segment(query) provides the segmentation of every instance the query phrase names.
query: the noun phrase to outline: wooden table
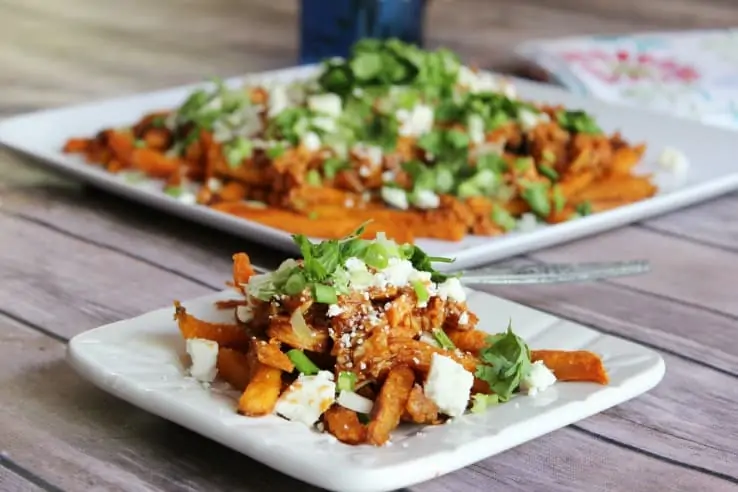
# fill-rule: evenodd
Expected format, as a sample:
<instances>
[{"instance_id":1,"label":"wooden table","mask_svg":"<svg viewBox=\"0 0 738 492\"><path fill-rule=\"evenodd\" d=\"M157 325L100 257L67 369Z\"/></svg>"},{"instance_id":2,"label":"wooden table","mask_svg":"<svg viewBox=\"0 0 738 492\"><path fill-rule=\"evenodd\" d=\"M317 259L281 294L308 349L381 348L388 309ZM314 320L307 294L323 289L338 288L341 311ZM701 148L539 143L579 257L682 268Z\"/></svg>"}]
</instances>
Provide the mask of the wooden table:
<instances>
[{"instance_id":1,"label":"wooden table","mask_svg":"<svg viewBox=\"0 0 738 492\"><path fill-rule=\"evenodd\" d=\"M64 361L66 340L82 331L221 288L228 275L230 254L241 249L256 251L257 261L272 267L279 257L229 236L157 213L45 172L28 161L2 151L0 161L0 491L152 490L157 491L291 490L302 485L206 439L109 396L78 377ZM528 260L553 261L647 257L653 262L654 272L649 276L584 285L493 289L496 294L569 318L659 350L667 361L667 376L655 390L633 401L458 472L412 488L416 491L534 490L719 491L738 488L738 198L735 194L670 215L528 256ZM1 0L0 5L0 115L192 82L210 74L228 75L290 65L296 57L295 1L163 0ZM432 45L447 44L468 59L496 68L510 66L509 47L524 39L586 31L603 33L656 28L727 26L738 23L738 10L726 0L579 1L575 0L522 0L506 2L436 0L431 7L428 31Z\"/></svg>"}]
</instances>

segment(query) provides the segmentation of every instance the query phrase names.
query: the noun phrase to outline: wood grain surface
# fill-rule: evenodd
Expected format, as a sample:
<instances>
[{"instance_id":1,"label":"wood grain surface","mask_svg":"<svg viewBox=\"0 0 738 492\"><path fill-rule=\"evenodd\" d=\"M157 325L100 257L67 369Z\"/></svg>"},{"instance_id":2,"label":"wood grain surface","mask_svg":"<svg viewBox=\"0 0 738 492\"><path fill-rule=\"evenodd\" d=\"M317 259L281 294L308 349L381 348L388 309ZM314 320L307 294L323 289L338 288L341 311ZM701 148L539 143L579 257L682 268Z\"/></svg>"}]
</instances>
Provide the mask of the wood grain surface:
<instances>
[{"instance_id":1,"label":"wood grain surface","mask_svg":"<svg viewBox=\"0 0 738 492\"><path fill-rule=\"evenodd\" d=\"M0 491L208 491L315 490L176 425L146 413L99 390L77 376L64 361L66 340L85 330L169 304L172 298L186 299L221 289L229 274L231 253L247 249L261 267L275 267L282 255L222 233L156 212L52 174L30 161L0 149ZM662 383L649 393L620 406L452 474L410 488L415 492L467 491L738 491L738 193L662 217L515 259L507 263L598 260L643 257L653 261L652 275L580 285L488 288L489 292L654 348L664 356L668 370ZM226 76L292 65L297 53L296 0L55 0L0 0L0 116L192 82L213 74ZM620 0L520 0L513 2L482 0L434 0L428 18L429 45L449 45L469 61L500 70L515 68L511 48L523 40L578 34L695 27L726 27L738 24L738 10L730 0Z\"/></svg>"}]
</instances>

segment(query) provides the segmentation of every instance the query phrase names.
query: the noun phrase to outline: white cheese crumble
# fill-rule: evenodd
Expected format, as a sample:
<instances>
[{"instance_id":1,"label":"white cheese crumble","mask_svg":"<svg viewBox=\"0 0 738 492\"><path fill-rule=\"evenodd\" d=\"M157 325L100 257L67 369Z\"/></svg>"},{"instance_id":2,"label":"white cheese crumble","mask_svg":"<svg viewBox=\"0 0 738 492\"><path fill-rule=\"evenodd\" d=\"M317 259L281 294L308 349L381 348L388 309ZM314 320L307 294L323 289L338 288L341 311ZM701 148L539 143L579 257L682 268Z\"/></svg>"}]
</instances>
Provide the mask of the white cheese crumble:
<instances>
[{"instance_id":1,"label":"white cheese crumble","mask_svg":"<svg viewBox=\"0 0 738 492\"><path fill-rule=\"evenodd\" d=\"M434 118L433 108L422 104L418 104L410 111L401 109L396 112L396 119L400 122L399 135L404 136L420 136L431 131L433 126Z\"/></svg>"},{"instance_id":2,"label":"white cheese crumble","mask_svg":"<svg viewBox=\"0 0 738 492\"><path fill-rule=\"evenodd\" d=\"M236 316L239 321L243 323L247 323L253 319L253 312L250 306L245 306L237 306L236 311Z\"/></svg>"},{"instance_id":3,"label":"white cheese crumble","mask_svg":"<svg viewBox=\"0 0 738 492\"><path fill-rule=\"evenodd\" d=\"M534 362L531 366L529 373L520 381L520 390L527 393L529 396L533 396L540 392L544 391L555 383L557 379L553 373L541 360Z\"/></svg>"},{"instance_id":4,"label":"white cheese crumble","mask_svg":"<svg viewBox=\"0 0 738 492\"><path fill-rule=\"evenodd\" d=\"M342 111L342 104L341 99L338 95L330 93L324 93L326 94L321 94L310 96L307 101L308 107L314 112L327 115L333 117L339 117Z\"/></svg>"},{"instance_id":5,"label":"white cheese crumble","mask_svg":"<svg viewBox=\"0 0 738 492\"><path fill-rule=\"evenodd\" d=\"M177 199L180 202L189 205L193 205L197 203L197 199L195 194L190 192L184 192L180 193Z\"/></svg>"},{"instance_id":6,"label":"white cheese crumble","mask_svg":"<svg viewBox=\"0 0 738 492\"><path fill-rule=\"evenodd\" d=\"M395 181L396 177L396 175L394 171L387 170L389 171L384 171L382 174L382 179L383 183L391 183Z\"/></svg>"},{"instance_id":7,"label":"white cheese crumble","mask_svg":"<svg viewBox=\"0 0 738 492\"><path fill-rule=\"evenodd\" d=\"M438 285L438 294L443 300L450 299L459 302L464 302L466 299L466 293L459 279L455 277L451 277L442 283Z\"/></svg>"},{"instance_id":8,"label":"white cheese crumble","mask_svg":"<svg viewBox=\"0 0 738 492\"><path fill-rule=\"evenodd\" d=\"M540 113L535 113L529 110L520 110L519 117L519 122L523 130L527 131L531 130L541 123L546 123L550 121L548 114L542 112Z\"/></svg>"},{"instance_id":9,"label":"white cheese crumble","mask_svg":"<svg viewBox=\"0 0 738 492\"><path fill-rule=\"evenodd\" d=\"M440 198L437 194L430 190L420 190L415 192L413 196L413 204L417 207L421 209L434 209L439 207L440 203Z\"/></svg>"},{"instance_id":10,"label":"white cheese crumble","mask_svg":"<svg viewBox=\"0 0 738 492\"><path fill-rule=\"evenodd\" d=\"M464 311L459 317L458 322L459 325L464 325L468 324L469 320L469 317L468 312Z\"/></svg>"},{"instance_id":11,"label":"white cheese crumble","mask_svg":"<svg viewBox=\"0 0 738 492\"><path fill-rule=\"evenodd\" d=\"M460 364L448 357L433 353L430 368L424 387L425 395L436 404L441 412L451 417L457 417L463 414L467 406L474 380L474 376Z\"/></svg>"},{"instance_id":12,"label":"white cheese crumble","mask_svg":"<svg viewBox=\"0 0 738 492\"><path fill-rule=\"evenodd\" d=\"M287 87L284 85L278 84L269 88L268 109L268 115L271 117L275 116L280 113L291 105Z\"/></svg>"},{"instance_id":13,"label":"white cheese crumble","mask_svg":"<svg viewBox=\"0 0 738 492\"><path fill-rule=\"evenodd\" d=\"M207 187L210 191L214 192L218 192L222 189L223 185L222 181L217 178L212 177L208 179L207 183Z\"/></svg>"},{"instance_id":14,"label":"white cheese crumble","mask_svg":"<svg viewBox=\"0 0 738 492\"><path fill-rule=\"evenodd\" d=\"M372 401L352 391L341 390L336 401L338 404L350 410L352 410L358 413L368 414L372 411L373 405Z\"/></svg>"},{"instance_id":15,"label":"white cheese crumble","mask_svg":"<svg viewBox=\"0 0 738 492\"><path fill-rule=\"evenodd\" d=\"M665 147L662 151L658 159L658 163L661 168L675 175L681 176L686 175L690 165L688 158L683 152L678 149L671 147Z\"/></svg>"},{"instance_id":16,"label":"white cheese crumble","mask_svg":"<svg viewBox=\"0 0 738 492\"><path fill-rule=\"evenodd\" d=\"M321 371L313 376L306 376L302 373L279 398L275 407L275 413L292 421L300 422L311 427L320 417L335 402L335 384L333 380L333 373L329 371Z\"/></svg>"},{"instance_id":17,"label":"white cheese crumble","mask_svg":"<svg viewBox=\"0 0 738 492\"><path fill-rule=\"evenodd\" d=\"M422 332L419 338L419 341L423 342L432 346L439 348L441 348L441 347L436 338L431 334L427 332Z\"/></svg>"},{"instance_id":18,"label":"white cheese crumble","mask_svg":"<svg viewBox=\"0 0 738 492\"><path fill-rule=\"evenodd\" d=\"M383 152L381 147L376 146L372 145L360 144L355 144L352 150L358 157L362 158L367 159L372 166L377 166L381 165L383 158Z\"/></svg>"},{"instance_id":19,"label":"white cheese crumble","mask_svg":"<svg viewBox=\"0 0 738 492\"><path fill-rule=\"evenodd\" d=\"M394 207L402 210L406 210L409 206L407 197L407 193L403 189L385 186L381 188L381 196L384 201L390 205Z\"/></svg>"},{"instance_id":20,"label":"white cheese crumble","mask_svg":"<svg viewBox=\"0 0 738 492\"><path fill-rule=\"evenodd\" d=\"M485 140L485 134L484 121L481 115L473 114L469 116L467 123L468 132L470 140L476 145L482 144Z\"/></svg>"},{"instance_id":21,"label":"white cheese crumble","mask_svg":"<svg viewBox=\"0 0 738 492\"><path fill-rule=\"evenodd\" d=\"M322 144L320 138L316 133L312 132L307 132L303 137L301 143L305 149L311 152L314 152L320 149Z\"/></svg>"},{"instance_id":22,"label":"white cheese crumble","mask_svg":"<svg viewBox=\"0 0 738 492\"><path fill-rule=\"evenodd\" d=\"M325 116L318 116L314 118L313 117L312 122L313 126L327 133L335 133L338 127L335 119Z\"/></svg>"},{"instance_id":23,"label":"white cheese crumble","mask_svg":"<svg viewBox=\"0 0 738 492\"><path fill-rule=\"evenodd\" d=\"M327 312L327 316L330 317L334 317L339 315L342 314L343 310L338 304L331 304L328 309Z\"/></svg>"},{"instance_id":24,"label":"white cheese crumble","mask_svg":"<svg viewBox=\"0 0 738 492\"><path fill-rule=\"evenodd\" d=\"M538 220L534 214L528 212L528 213L523 214L517 223L517 229L521 232L529 232L534 230L538 228L539 226Z\"/></svg>"},{"instance_id":25,"label":"white cheese crumble","mask_svg":"<svg viewBox=\"0 0 738 492\"><path fill-rule=\"evenodd\" d=\"M462 65L459 69L457 77L458 84L466 88L470 93L491 92L502 92L502 85L495 76L487 72L475 72L468 67Z\"/></svg>"},{"instance_id":26,"label":"white cheese crumble","mask_svg":"<svg viewBox=\"0 0 738 492\"><path fill-rule=\"evenodd\" d=\"M218 343L210 340L198 338L191 338L186 340L186 350L191 359L190 373L192 377L202 382L212 382L215 378L217 371Z\"/></svg>"}]
</instances>

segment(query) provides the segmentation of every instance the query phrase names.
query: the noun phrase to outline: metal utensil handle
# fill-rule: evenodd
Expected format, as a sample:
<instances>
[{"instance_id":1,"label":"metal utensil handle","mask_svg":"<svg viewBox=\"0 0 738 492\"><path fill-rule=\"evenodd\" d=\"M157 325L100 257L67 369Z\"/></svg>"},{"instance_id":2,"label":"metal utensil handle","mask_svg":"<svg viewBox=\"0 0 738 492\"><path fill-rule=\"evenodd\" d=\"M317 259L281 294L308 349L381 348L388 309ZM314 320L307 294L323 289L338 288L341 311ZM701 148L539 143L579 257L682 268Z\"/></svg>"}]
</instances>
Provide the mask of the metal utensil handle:
<instances>
[{"instance_id":1,"label":"metal utensil handle","mask_svg":"<svg viewBox=\"0 0 738 492\"><path fill-rule=\"evenodd\" d=\"M504 269L492 268L468 271L461 277L461 281L466 284L524 284L557 283L581 281L590 281L600 279L640 274L650 271L649 261L643 260L635 260L633 261L569 264L551 264L529 265Z\"/></svg>"}]
</instances>

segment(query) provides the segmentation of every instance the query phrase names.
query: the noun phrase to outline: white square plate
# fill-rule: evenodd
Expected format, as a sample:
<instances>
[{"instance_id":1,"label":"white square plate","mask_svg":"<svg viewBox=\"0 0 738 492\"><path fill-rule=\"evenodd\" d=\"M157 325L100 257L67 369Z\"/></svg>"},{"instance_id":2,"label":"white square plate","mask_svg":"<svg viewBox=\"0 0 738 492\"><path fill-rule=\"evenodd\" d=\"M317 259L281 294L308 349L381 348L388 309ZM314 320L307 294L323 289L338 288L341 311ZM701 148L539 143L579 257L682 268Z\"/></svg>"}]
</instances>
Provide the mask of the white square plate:
<instances>
[{"instance_id":1,"label":"white square plate","mask_svg":"<svg viewBox=\"0 0 738 492\"><path fill-rule=\"evenodd\" d=\"M568 93L556 87L515 79L521 98L584 109L594 114L606 131L620 130L627 139L647 142L649 149L644 159L646 171L665 146L676 146L690 157L692 164L687 183L676 190L661 193L651 199L574 221L493 238L468 235L462 242L419 240L418 244L433 256L446 255L456 257L454 264L439 264L438 269L459 269L468 268L600 232L714 197L738 189L738 169L734 160L736 133L661 115L608 104ZM99 168L86 164L81 157L62 154L61 149L68 138L93 135L103 128L130 125L149 111L174 108L179 105L196 84L166 90L58 109L47 110L16 117L0 122L0 143L40 160L51 166L109 191L180 216L292 253L298 253L288 233L197 205L185 204L161 192L160 188L132 184ZM290 81L305 78L315 71L314 65L228 79L229 85L258 81Z\"/></svg>"},{"instance_id":2,"label":"white square plate","mask_svg":"<svg viewBox=\"0 0 738 492\"><path fill-rule=\"evenodd\" d=\"M664 360L652 350L481 292L469 291L469 306L480 318L479 326L491 332L503 331L511 318L517 333L526 339L532 348L585 349L600 353L611 378L610 386L602 386L590 383L559 383L534 397L520 396L480 414L464 416L447 425L434 427L406 426L394 431L391 447L346 446L327 434L320 434L302 424L287 421L275 416L251 418L238 415L235 410L238 394L216 384L209 390L186 375L184 343L172 318L173 308L163 309L82 333L71 340L68 352L69 361L79 373L103 389L150 412L197 432L286 474L325 489L346 492L381 492L412 485L459 469L616 405L649 390L661 380L665 371ZM195 316L220 321L233 315L218 311L212 306L215 300L232 297L232 293L219 293L188 302L184 304Z\"/></svg>"}]
</instances>

